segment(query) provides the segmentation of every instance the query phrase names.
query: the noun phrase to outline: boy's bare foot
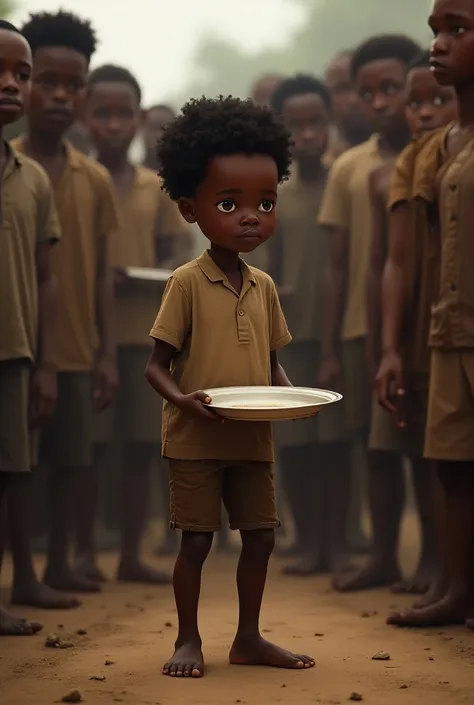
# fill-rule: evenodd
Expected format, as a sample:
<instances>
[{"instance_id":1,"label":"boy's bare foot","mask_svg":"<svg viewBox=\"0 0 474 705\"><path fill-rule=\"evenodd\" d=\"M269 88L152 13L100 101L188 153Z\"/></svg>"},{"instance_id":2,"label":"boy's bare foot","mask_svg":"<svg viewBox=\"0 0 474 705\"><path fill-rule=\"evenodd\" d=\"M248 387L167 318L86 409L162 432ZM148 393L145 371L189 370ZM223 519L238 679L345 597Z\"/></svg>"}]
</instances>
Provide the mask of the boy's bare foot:
<instances>
[{"instance_id":1,"label":"boy's bare foot","mask_svg":"<svg viewBox=\"0 0 474 705\"><path fill-rule=\"evenodd\" d=\"M164 665L162 673L172 677L182 677L201 678L204 674L204 660L200 643L188 643L177 647L171 659Z\"/></svg>"},{"instance_id":2,"label":"boy's bare foot","mask_svg":"<svg viewBox=\"0 0 474 705\"><path fill-rule=\"evenodd\" d=\"M63 610L75 608L82 604L78 598L56 591L47 585L35 581L28 585L24 585L14 586L12 591L11 602L13 605L17 605L33 607L44 609Z\"/></svg>"},{"instance_id":3,"label":"boy's bare foot","mask_svg":"<svg viewBox=\"0 0 474 705\"><path fill-rule=\"evenodd\" d=\"M439 575L432 583L427 593L413 604L414 609L419 609L430 606L442 600L445 595L446 595L448 588L447 582L444 576Z\"/></svg>"},{"instance_id":4,"label":"boy's bare foot","mask_svg":"<svg viewBox=\"0 0 474 705\"><path fill-rule=\"evenodd\" d=\"M232 646L229 656L229 660L232 665L264 666L287 669L308 669L314 667L315 663L314 659L308 656L294 654L271 643L265 640L259 635L247 638L237 636Z\"/></svg>"},{"instance_id":5,"label":"boy's bare foot","mask_svg":"<svg viewBox=\"0 0 474 705\"><path fill-rule=\"evenodd\" d=\"M401 612L396 612L390 615L387 620L387 624L402 627L420 627L443 626L465 624L471 610L471 606L466 598L452 596L448 594L440 601L432 605L419 609L411 609Z\"/></svg>"},{"instance_id":6,"label":"boy's bare foot","mask_svg":"<svg viewBox=\"0 0 474 705\"><path fill-rule=\"evenodd\" d=\"M411 578L403 579L391 587L391 592L395 594L402 594L423 595L427 593L433 581L433 577L436 573L436 567L432 564L425 561L421 561L415 573Z\"/></svg>"},{"instance_id":7,"label":"boy's bare foot","mask_svg":"<svg viewBox=\"0 0 474 705\"><path fill-rule=\"evenodd\" d=\"M342 575L336 576L333 580L333 588L340 592L353 592L367 590L392 585L401 579L400 573L397 567L393 565L384 565L379 563L373 559L369 559L363 567L346 575Z\"/></svg>"},{"instance_id":8,"label":"boy's bare foot","mask_svg":"<svg viewBox=\"0 0 474 705\"><path fill-rule=\"evenodd\" d=\"M138 561L121 562L118 569L117 578L118 582L126 582L147 584L168 585L172 583L172 579L169 574L156 570L152 567L145 564L137 560Z\"/></svg>"},{"instance_id":9,"label":"boy's bare foot","mask_svg":"<svg viewBox=\"0 0 474 705\"><path fill-rule=\"evenodd\" d=\"M60 570L47 570L43 579L45 584L55 590L76 593L96 593L101 591L101 586L97 583L91 581L75 572L68 567L65 567Z\"/></svg>"},{"instance_id":10,"label":"boy's bare foot","mask_svg":"<svg viewBox=\"0 0 474 705\"><path fill-rule=\"evenodd\" d=\"M42 630L42 625L35 622L30 622L24 619L16 617L8 612L4 607L0 605L0 636L31 636Z\"/></svg>"},{"instance_id":11,"label":"boy's bare foot","mask_svg":"<svg viewBox=\"0 0 474 705\"><path fill-rule=\"evenodd\" d=\"M75 573L94 583L103 583L107 582L107 578L97 564L93 555L83 554L77 556L74 566Z\"/></svg>"}]
</instances>

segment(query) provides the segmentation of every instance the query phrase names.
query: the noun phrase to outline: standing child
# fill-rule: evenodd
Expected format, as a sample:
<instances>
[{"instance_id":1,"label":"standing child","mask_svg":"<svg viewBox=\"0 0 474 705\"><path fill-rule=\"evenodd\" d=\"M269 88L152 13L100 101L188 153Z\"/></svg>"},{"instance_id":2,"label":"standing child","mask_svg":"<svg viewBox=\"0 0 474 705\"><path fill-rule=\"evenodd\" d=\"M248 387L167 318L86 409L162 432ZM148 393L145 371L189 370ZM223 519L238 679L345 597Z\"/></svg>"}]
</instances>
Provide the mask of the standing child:
<instances>
[{"instance_id":1,"label":"standing child","mask_svg":"<svg viewBox=\"0 0 474 705\"><path fill-rule=\"evenodd\" d=\"M122 225L110 238L110 260L115 272L116 286L115 334L118 347L118 363L120 386L116 404L97 418L96 466L84 476L78 520L78 565L88 578L101 577L96 565L93 536L98 484L98 469L103 466L108 444L115 432L122 449L123 464L121 529L122 540L118 579L124 581L161 583L170 581L169 577L142 563L140 559L140 544L147 518L151 466L157 464L160 453L161 408L158 399L144 379L143 372L150 353L150 340L143 331L156 310L159 296L155 285L134 284L125 274L128 267L174 267L190 258L184 256L184 246L189 243L189 229L180 215L176 205L161 189L161 183L156 173L146 168L133 166L128 159L129 148L142 123L140 86L134 76L124 68L112 65L105 65L94 70L89 76L85 118L99 161L111 174L121 207ZM161 483L164 499L168 502L167 477L166 484Z\"/></svg>"},{"instance_id":2,"label":"standing child","mask_svg":"<svg viewBox=\"0 0 474 705\"><path fill-rule=\"evenodd\" d=\"M173 124L167 129L158 149L165 189L177 203L187 223L197 222L211 243L210 249L194 261L178 269L168 283L151 335L156 343L147 368L147 380L165 400L163 419L163 453L170 463L172 526L182 530L182 544L173 575L179 623L175 654L163 668L166 675L202 677L204 666L198 623L198 607L202 569L212 544L214 532L220 529L222 500L228 511L231 528L241 532L242 548L237 574L239 598L239 628L230 653L231 664L272 666L284 668L310 668L315 662L307 656L292 654L262 639L259 629L259 618L269 559L274 546L274 531L279 525L274 495L272 434L270 423L222 422L203 405L211 401L203 389L229 385L290 385L275 352L291 341L273 281L264 273L245 264L238 254L252 251L273 235L278 184L287 177L290 160L290 138L271 112L248 101L222 97L216 100L190 101Z\"/></svg>"},{"instance_id":3,"label":"standing child","mask_svg":"<svg viewBox=\"0 0 474 705\"><path fill-rule=\"evenodd\" d=\"M20 155L7 143L0 140L0 167L2 214L0 231L0 420L0 531L4 525L1 515L2 504L6 494L19 497L23 511L27 503L28 486L25 480L35 460L34 433L53 413L56 401L56 372L54 362L54 333L57 294L50 263L50 249L60 236L52 191L46 174L36 163ZM13 25L1 19L0 24L0 129L21 117L31 89L32 57L28 43ZM0 605L0 635L29 635L41 630L41 625L14 617ZM51 600L54 595L44 593L34 574L28 542L24 544L27 568L25 575L30 589L36 596L36 604L46 597ZM24 567L25 557L14 550L15 578ZM0 535L0 568L5 537ZM20 521L27 520L27 512L21 511Z\"/></svg>"},{"instance_id":4,"label":"standing child","mask_svg":"<svg viewBox=\"0 0 474 705\"><path fill-rule=\"evenodd\" d=\"M113 331L113 285L107 258L108 237L118 226L116 203L110 177L104 168L72 147L64 138L65 133L82 113L89 63L96 46L96 40L91 25L68 12L34 14L22 29L32 48L34 60L33 83L28 119L28 134L18 142L18 149L32 157L44 167L52 182L62 231L65 235L53 258L53 268L59 284L59 316L56 340L58 375L58 403L56 413L45 429L42 440L42 455L51 467L51 521L45 582L56 589L71 591L96 591L100 586L75 572L68 563L71 533L75 522L77 494L83 471L91 465L93 408L102 410L112 402L117 384L115 342Z\"/></svg>"},{"instance_id":5,"label":"standing child","mask_svg":"<svg viewBox=\"0 0 474 705\"><path fill-rule=\"evenodd\" d=\"M369 183L370 173L384 161L399 153L411 138L405 116L405 84L408 65L422 50L408 37L396 35L381 35L367 40L355 52L352 59L352 71L357 91L362 100L367 119L375 134L366 142L346 152L333 164L320 215L320 222L329 228L329 254L325 277L325 311L322 339L322 362L320 370L320 384L329 388L342 370L337 347L342 340L342 362L348 427L363 444L367 444L371 420L371 397L372 383L366 355L368 327L366 308L366 284L370 258L372 217ZM391 511L391 505L383 507L377 499L390 477L398 475L402 457L396 454L372 452L368 455L369 477L369 493L381 514ZM396 581L399 576L387 568L391 562L381 567L373 561L354 573L336 579L335 586L341 590L357 590Z\"/></svg>"}]
</instances>

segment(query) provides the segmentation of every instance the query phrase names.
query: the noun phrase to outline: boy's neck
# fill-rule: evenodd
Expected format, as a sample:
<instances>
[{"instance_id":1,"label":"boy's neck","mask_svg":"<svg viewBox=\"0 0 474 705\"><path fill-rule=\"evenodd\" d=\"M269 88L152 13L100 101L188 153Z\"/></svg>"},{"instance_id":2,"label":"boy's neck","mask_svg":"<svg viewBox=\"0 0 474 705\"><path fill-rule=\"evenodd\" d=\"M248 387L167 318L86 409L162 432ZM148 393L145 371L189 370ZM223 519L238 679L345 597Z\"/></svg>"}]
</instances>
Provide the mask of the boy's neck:
<instances>
[{"instance_id":1,"label":"boy's neck","mask_svg":"<svg viewBox=\"0 0 474 705\"><path fill-rule=\"evenodd\" d=\"M30 129L26 139L28 151L33 154L45 157L56 157L64 154L64 150L63 135L54 135L37 132L33 129Z\"/></svg>"},{"instance_id":2,"label":"boy's neck","mask_svg":"<svg viewBox=\"0 0 474 705\"><path fill-rule=\"evenodd\" d=\"M394 134L386 135L380 134L379 139L379 145L381 150L391 155L399 154L411 141L411 136L407 125L406 129Z\"/></svg>"},{"instance_id":3,"label":"boy's neck","mask_svg":"<svg viewBox=\"0 0 474 705\"><path fill-rule=\"evenodd\" d=\"M474 83L468 83L463 86L456 89L458 106L458 124L462 127L469 127L474 125Z\"/></svg>"},{"instance_id":4,"label":"boy's neck","mask_svg":"<svg viewBox=\"0 0 474 705\"><path fill-rule=\"evenodd\" d=\"M315 162L310 162L306 163L302 162L298 162L298 176L300 180L305 183L314 183L319 181L324 178L325 173L325 169L323 164L321 160Z\"/></svg>"},{"instance_id":5,"label":"boy's neck","mask_svg":"<svg viewBox=\"0 0 474 705\"><path fill-rule=\"evenodd\" d=\"M116 155L98 153L97 156L98 161L105 167L106 167L111 174L122 175L131 171L133 167L128 158L128 150L122 154L114 154Z\"/></svg>"},{"instance_id":6,"label":"boy's neck","mask_svg":"<svg viewBox=\"0 0 474 705\"><path fill-rule=\"evenodd\" d=\"M228 275L234 274L240 270L240 264L239 253L238 253L224 249L212 243L211 243L208 251L212 259L222 272Z\"/></svg>"}]
</instances>

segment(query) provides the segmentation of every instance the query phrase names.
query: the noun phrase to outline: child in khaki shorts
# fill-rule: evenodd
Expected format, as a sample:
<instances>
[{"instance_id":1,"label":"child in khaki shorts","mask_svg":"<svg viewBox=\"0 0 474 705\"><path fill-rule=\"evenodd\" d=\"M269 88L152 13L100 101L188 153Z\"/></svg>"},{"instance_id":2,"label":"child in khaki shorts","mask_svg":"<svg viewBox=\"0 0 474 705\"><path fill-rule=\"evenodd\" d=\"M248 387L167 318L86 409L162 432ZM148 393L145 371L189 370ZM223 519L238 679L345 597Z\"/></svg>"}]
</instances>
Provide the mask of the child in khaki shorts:
<instances>
[{"instance_id":1,"label":"child in khaki shorts","mask_svg":"<svg viewBox=\"0 0 474 705\"><path fill-rule=\"evenodd\" d=\"M273 476L273 442L270 424L262 422L223 422L203 405L211 400L202 389L238 385L291 385L275 353L291 341L272 278L243 262L238 253L250 253L273 235L278 184L287 177L290 161L289 136L270 110L232 98L189 102L161 139L158 154L164 186L188 223L197 223L210 242L210 249L175 272L169 281L151 335L156 343L147 368L147 380L165 400L162 431L163 455L170 460L170 487L172 527L182 530L182 544L173 575L179 623L179 631L174 656L164 665L164 675L200 678L205 670L197 621L202 568L210 550L214 532L220 528L222 500L226 506L232 529L241 531L242 551L237 573L239 597L239 628L229 656L232 664L272 666L293 669L311 668L315 663L310 657L293 654L265 641L259 633L259 616L269 558L274 546L274 529L278 527Z\"/></svg>"}]
</instances>

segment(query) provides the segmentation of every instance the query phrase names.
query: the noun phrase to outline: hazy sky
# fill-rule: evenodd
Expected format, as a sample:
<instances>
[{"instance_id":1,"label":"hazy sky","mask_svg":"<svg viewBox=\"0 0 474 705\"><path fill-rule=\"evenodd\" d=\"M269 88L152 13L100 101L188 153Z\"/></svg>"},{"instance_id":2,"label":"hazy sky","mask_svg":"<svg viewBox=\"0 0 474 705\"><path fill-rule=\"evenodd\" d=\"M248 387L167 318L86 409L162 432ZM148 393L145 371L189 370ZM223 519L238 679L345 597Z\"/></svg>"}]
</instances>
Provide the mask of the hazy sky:
<instances>
[{"instance_id":1,"label":"hazy sky","mask_svg":"<svg viewBox=\"0 0 474 705\"><path fill-rule=\"evenodd\" d=\"M19 0L21 6L12 19L19 24L28 17L28 13L43 10L52 11L62 8L67 9L91 20L98 35L99 47L92 66L106 62L120 63L136 74L143 87L145 103L149 103L161 100L174 93L176 88L184 83L193 49L202 33L211 32L233 39L242 47L251 51L261 46L282 43L289 30L299 22L299 13L290 0L238 0L230 4L223 0L61 0Z\"/></svg>"}]
</instances>

